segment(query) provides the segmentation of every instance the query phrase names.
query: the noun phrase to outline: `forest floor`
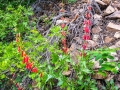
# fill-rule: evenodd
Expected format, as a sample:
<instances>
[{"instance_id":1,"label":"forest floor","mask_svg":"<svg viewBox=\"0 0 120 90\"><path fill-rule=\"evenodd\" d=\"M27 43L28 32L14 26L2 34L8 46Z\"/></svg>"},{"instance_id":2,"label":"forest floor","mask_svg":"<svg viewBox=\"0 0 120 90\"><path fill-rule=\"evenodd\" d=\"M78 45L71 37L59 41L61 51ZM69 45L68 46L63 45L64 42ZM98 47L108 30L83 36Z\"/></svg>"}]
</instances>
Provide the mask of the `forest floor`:
<instances>
[{"instance_id":1,"label":"forest floor","mask_svg":"<svg viewBox=\"0 0 120 90\"><path fill-rule=\"evenodd\" d=\"M75 57L78 49L81 49L82 40L83 30L83 23L85 18L84 16L86 11L87 5L91 5L92 9L90 12L91 12L91 25L90 30L91 28L90 35L90 40L88 40L89 45L88 48L88 49L92 50L103 47L108 47L112 49L115 48L120 48L120 1L118 0L92 0L94 1L90 3L85 0L78 0L74 3L69 4L67 3L62 4L59 0L57 0L54 2L51 0L42 1L37 0L32 6L33 9L35 14L34 14L36 18L37 16L38 21L37 24L37 28L40 33L45 36L49 30L52 25L58 25L64 22L68 27L67 32L68 30L67 39L67 45L69 49L71 56L76 63ZM105 77L96 76L92 77L97 80L99 90L101 90L102 85L104 85L105 80L111 81L109 80L114 79L115 85L119 87L120 89L120 74L115 75L111 73L110 73L104 78ZM116 53L110 53L115 57L114 60L115 62L119 62L120 58L120 51L116 51ZM100 67L98 62L96 61L95 60L94 70L96 70ZM60 18L63 17L66 19L62 21L61 22ZM60 12L61 9L63 9L64 13ZM48 23L52 21L52 24Z\"/></svg>"}]
</instances>

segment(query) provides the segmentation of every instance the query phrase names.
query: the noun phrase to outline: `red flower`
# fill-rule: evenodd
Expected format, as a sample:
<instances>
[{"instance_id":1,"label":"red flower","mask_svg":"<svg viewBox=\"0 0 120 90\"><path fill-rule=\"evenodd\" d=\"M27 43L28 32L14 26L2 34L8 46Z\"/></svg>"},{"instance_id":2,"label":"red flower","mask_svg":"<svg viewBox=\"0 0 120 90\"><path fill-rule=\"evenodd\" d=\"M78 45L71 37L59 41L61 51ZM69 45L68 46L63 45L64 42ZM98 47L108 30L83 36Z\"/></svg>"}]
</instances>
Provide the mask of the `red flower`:
<instances>
[{"instance_id":1,"label":"red flower","mask_svg":"<svg viewBox=\"0 0 120 90\"><path fill-rule=\"evenodd\" d=\"M67 47L63 47L62 50L66 55L68 51L68 48Z\"/></svg>"},{"instance_id":2,"label":"red flower","mask_svg":"<svg viewBox=\"0 0 120 90\"><path fill-rule=\"evenodd\" d=\"M66 39L62 39L62 44L66 45L64 44L66 44Z\"/></svg>"},{"instance_id":3,"label":"red flower","mask_svg":"<svg viewBox=\"0 0 120 90\"><path fill-rule=\"evenodd\" d=\"M18 83L16 83L16 87L19 87Z\"/></svg>"},{"instance_id":4,"label":"red flower","mask_svg":"<svg viewBox=\"0 0 120 90\"><path fill-rule=\"evenodd\" d=\"M61 7L60 12L64 12L66 11L62 8Z\"/></svg>"},{"instance_id":5,"label":"red flower","mask_svg":"<svg viewBox=\"0 0 120 90\"><path fill-rule=\"evenodd\" d=\"M84 56L85 58L86 54L84 51L84 55L83 53L80 53L81 58L83 56Z\"/></svg>"},{"instance_id":6,"label":"red flower","mask_svg":"<svg viewBox=\"0 0 120 90\"><path fill-rule=\"evenodd\" d=\"M86 44L83 44L82 47L84 50L88 47L87 46Z\"/></svg>"},{"instance_id":7,"label":"red flower","mask_svg":"<svg viewBox=\"0 0 120 90\"><path fill-rule=\"evenodd\" d=\"M90 25L91 25L91 21L89 20L87 20L87 24Z\"/></svg>"},{"instance_id":8,"label":"red flower","mask_svg":"<svg viewBox=\"0 0 120 90\"><path fill-rule=\"evenodd\" d=\"M22 57L25 57L26 55L25 51L23 49L22 51Z\"/></svg>"},{"instance_id":9,"label":"red flower","mask_svg":"<svg viewBox=\"0 0 120 90\"><path fill-rule=\"evenodd\" d=\"M91 10L93 8L90 6L88 6L88 10Z\"/></svg>"},{"instance_id":10,"label":"red flower","mask_svg":"<svg viewBox=\"0 0 120 90\"><path fill-rule=\"evenodd\" d=\"M89 29L88 26L86 26L82 29L86 32L84 33L89 33Z\"/></svg>"},{"instance_id":11,"label":"red flower","mask_svg":"<svg viewBox=\"0 0 120 90\"><path fill-rule=\"evenodd\" d=\"M18 89L18 90L22 90L19 86Z\"/></svg>"},{"instance_id":12,"label":"red flower","mask_svg":"<svg viewBox=\"0 0 120 90\"><path fill-rule=\"evenodd\" d=\"M87 23L87 21L85 19L83 23L85 26Z\"/></svg>"},{"instance_id":13,"label":"red flower","mask_svg":"<svg viewBox=\"0 0 120 90\"><path fill-rule=\"evenodd\" d=\"M65 26L65 24L63 22L60 26L62 27L60 28L64 28Z\"/></svg>"},{"instance_id":14,"label":"red flower","mask_svg":"<svg viewBox=\"0 0 120 90\"><path fill-rule=\"evenodd\" d=\"M40 78L43 76L42 71L40 74Z\"/></svg>"},{"instance_id":15,"label":"red flower","mask_svg":"<svg viewBox=\"0 0 120 90\"><path fill-rule=\"evenodd\" d=\"M85 16L86 16L87 20L88 19L92 16L87 12Z\"/></svg>"},{"instance_id":16,"label":"red flower","mask_svg":"<svg viewBox=\"0 0 120 90\"><path fill-rule=\"evenodd\" d=\"M37 73L38 71L38 70L35 66L32 70L32 72Z\"/></svg>"},{"instance_id":17,"label":"red flower","mask_svg":"<svg viewBox=\"0 0 120 90\"><path fill-rule=\"evenodd\" d=\"M89 40L90 38L90 36L86 34L84 34L82 38L84 39L82 40Z\"/></svg>"},{"instance_id":18,"label":"red flower","mask_svg":"<svg viewBox=\"0 0 120 90\"><path fill-rule=\"evenodd\" d=\"M27 57L26 55L23 59L23 63L28 63L29 59L28 55Z\"/></svg>"},{"instance_id":19,"label":"red flower","mask_svg":"<svg viewBox=\"0 0 120 90\"><path fill-rule=\"evenodd\" d=\"M12 76L12 78L15 77L15 73L13 73Z\"/></svg>"},{"instance_id":20,"label":"red flower","mask_svg":"<svg viewBox=\"0 0 120 90\"><path fill-rule=\"evenodd\" d=\"M16 38L16 43L20 41L18 40L20 39Z\"/></svg>"},{"instance_id":21,"label":"red flower","mask_svg":"<svg viewBox=\"0 0 120 90\"><path fill-rule=\"evenodd\" d=\"M62 36L66 36L66 32L64 31L61 32Z\"/></svg>"},{"instance_id":22,"label":"red flower","mask_svg":"<svg viewBox=\"0 0 120 90\"><path fill-rule=\"evenodd\" d=\"M31 70L32 68L33 63L26 63L26 69Z\"/></svg>"},{"instance_id":23,"label":"red flower","mask_svg":"<svg viewBox=\"0 0 120 90\"><path fill-rule=\"evenodd\" d=\"M19 45L18 48L18 52L22 51L21 50Z\"/></svg>"}]
</instances>

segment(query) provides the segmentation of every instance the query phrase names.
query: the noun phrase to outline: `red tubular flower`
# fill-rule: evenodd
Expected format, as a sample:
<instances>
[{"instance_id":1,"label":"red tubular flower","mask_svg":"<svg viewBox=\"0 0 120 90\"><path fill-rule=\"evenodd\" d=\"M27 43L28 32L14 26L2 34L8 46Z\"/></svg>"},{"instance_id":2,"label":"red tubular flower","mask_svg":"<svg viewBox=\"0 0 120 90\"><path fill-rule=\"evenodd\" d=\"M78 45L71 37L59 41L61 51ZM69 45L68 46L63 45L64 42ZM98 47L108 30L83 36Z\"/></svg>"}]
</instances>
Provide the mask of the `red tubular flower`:
<instances>
[{"instance_id":1,"label":"red tubular flower","mask_svg":"<svg viewBox=\"0 0 120 90\"><path fill-rule=\"evenodd\" d=\"M32 68L33 63L26 63L26 69L31 70Z\"/></svg>"},{"instance_id":2,"label":"red tubular flower","mask_svg":"<svg viewBox=\"0 0 120 90\"><path fill-rule=\"evenodd\" d=\"M40 74L40 78L43 76L42 71Z\"/></svg>"},{"instance_id":3,"label":"red tubular flower","mask_svg":"<svg viewBox=\"0 0 120 90\"><path fill-rule=\"evenodd\" d=\"M62 36L66 36L66 32L64 31L61 32Z\"/></svg>"},{"instance_id":4,"label":"red tubular flower","mask_svg":"<svg viewBox=\"0 0 120 90\"><path fill-rule=\"evenodd\" d=\"M87 24L90 25L91 25L91 21L89 20L87 20Z\"/></svg>"},{"instance_id":5,"label":"red tubular flower","mask_svg":"<svg viewBox=\"0 0 120 90\"><path fill-rule=\"evenodd\" d=\"M89 11L90 10L93 8L90 6L87 7Z\"/></svg>"},{"instance_id":6,"label":"red tubular flower","mask_svg":"<svg viewBox=\"0 0 120 90\"><path fill-rule=\"evenodd\" d=\"M59 25L62 27L60 28L64 28L65 26L65 24L63 23Z\"/></svg>"},{"instance_id":7,"label":"red tubular flower","mask_svg":"<svg viewBox=\"0 0 120 90\"><path fill-rule=\"evenodd\" d=\"M34 67L31 72L38 73L38 69L35 67Z\"/></svg>"},{"instance_id":8,"label":"red tubular flower","mask_svg":"<svg viewBox=\"0 0 120 90\"><path fill-rule=\"evenodd\" d=\"M87 21L85 19L83 23L85 26L87 23Z\"/></svg>"},{"instance_id":9,"label":"red tubular flower","mask_svg":"<svg viewBox=\"0 0 120 90\"><path fill-rule=\"evenodd\" d=\"M90 40L90 36L86 34L84 34L82 38L84 39L82 40Z\"/></svg>"},{"instance_id":10,"label":"red tubular flower","mask_svg":"<svg viewBox=\"0 0 120 90\"><path fill-rule=\"evenodd\" d=\"M62 39L62 44L65 45L66 43L66 39Z\"/></svg>"},{"instance_id":11,"label":"red tubular flower","mask_svg":"<svg viewBox=\"0 0 120 90\"><path fill-rule=\"evenodd\" d=\"M85 16L88 20L91 16L91 15L87 12Z\"/></svg>"},{"instance_id":12,"label":"red tubular flower","mask_svg":"<svg viewBox=\"0 0 120 90\"><path fill-rule=\"evenodd\" d=\"M60 12L65 12L64 8L62 8L61 7Z\"/></svg>"},{"instance_id":13,"label":"red tubular flower","mask_svg":"<svg viewBox=\"0 0 120 90\"><path fill-rule=\"evenodd\" d=\"M68 51L68 48L67 47L63 47L62 50L66 55Z\"/></svg>"},{"instance_id":14,"label":"red tubular flower","mask_svg":"<svg viewBox=\"0 0 120 90\"><path fill-rule=\"evenodd\" d=\"M22 90L19 86L18 89L18 90Z\"/></svg>"},{"instance_id":15,"label":"red tubular flower","mask_svg":"<svg viewBox=\"0 0 120 90\"><path fill-rule=\"evenodd\" d=\"M86 53L84 51L84 55L83 53L80 53L81 58L82 56L86 57Z\"/></svg>"},{"instance_id":16,"label":"red tubular flower","mask_svg":"<svg viewBox=\"0 0 120 90\"><path fill-rule=\"evenodd\" d=\"M12 76L12 78L15 77L15 73L13 73Z\"/></svg>"},{"instance_id":17,"label":"red tubular flower","mask_svg":"<svg viewBox=\"0 0 120 90\"><path fill-rule=\"evenodd\" d=\"M20 42L19 41L18 37L17 39L16 37L16 43Z\"/></svg>"},{"instance_id":18,"label":"red tubular flower","mask_svg":"<svg viewBox=\"0 0 120 90\"><path fill-rule=\"evenodd\" d=\"M86 44L83 44L82 47L84 50L88 47L87 46Z\"/></svg>"},{"instance_id":19,"label":"red tubular flower","mask_svg":"<svg viewBox=\"0 0 120 90\"><path fill-rule=\"evenodd\" d=\"M25 51L23 49L22 51L22 57L25 57L26 55Z\"/></svg>"},{"instance_id":20,"label":"red tubular flower","mask_svg":"<svg viewBox=\"0 0 120 90\"><path fill-rule=\"evenodd\" d=\"M20 46L18 46L18 52L22 51L21 50Z\"/></svg>"},{"instance_id":21,"label":"red tubular flower","mask_svg":"<svg viewBox=\"0 0 120 90\"><path fill-rule=\"evenodd\" d=\"M18 83L16 83L16 87L19 87Z\"/></svg>"},{"instance_id":22,"label":"red tubular flower","mask_svg":"<svg viewBox=\"0 0 120 90\"><path fill-rule=\"evenodd\" d=\"M89 33L89 31L90 31L88 26L86 26L82 29L86 32L84 33Z\"/></svg>"},{"instance_id":23,"label":"red tubular flower","mask_svg":"<svg viewBox=\"0 0 120 90\"><path fill-rule=\"evenodd\" d=\"M26 63L30 62L29 61L29 57L27 56L25 56L23 60L23 64Z\"/></svg>"}]
</instances>

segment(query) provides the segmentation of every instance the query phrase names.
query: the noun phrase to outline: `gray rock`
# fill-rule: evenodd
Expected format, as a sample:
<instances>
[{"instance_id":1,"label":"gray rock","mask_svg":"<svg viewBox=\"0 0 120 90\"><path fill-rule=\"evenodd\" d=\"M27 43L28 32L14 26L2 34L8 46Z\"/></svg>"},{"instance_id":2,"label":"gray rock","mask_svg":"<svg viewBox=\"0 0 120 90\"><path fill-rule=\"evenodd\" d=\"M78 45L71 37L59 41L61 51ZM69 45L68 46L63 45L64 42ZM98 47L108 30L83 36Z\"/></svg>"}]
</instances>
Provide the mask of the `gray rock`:
<instances>
[{"instance_id":1,"label":"gray rock","mask_svg":"<svg viewBox=\"0 0 120 90\"><path fill-rule=\"evenodd\" d=\"M112 14L106 17L106 18L115 19L117 18L120 19L120 11L117 11Z\"/></svg>"},{"instance_id":2,"label":"gray rock","mask_svg":"<svg viewBox=\"0 0 120 90\"><path fill-rule=\"evenodd\" d=\"M114 37L118 39L119 37L120 39L120 32L116 32L114 35Z\"/></svg>"},{"instance_id":3,"label":"gray rock","mask_svg":"<svg viewBox=\"0 0 120 90\"><path fill-rule=\"evenodd\" d=\"M109 32L110 31L115 32L120 31L120 25L119 25L109 22L106 28Z\"/></svg>"}]
</instances>

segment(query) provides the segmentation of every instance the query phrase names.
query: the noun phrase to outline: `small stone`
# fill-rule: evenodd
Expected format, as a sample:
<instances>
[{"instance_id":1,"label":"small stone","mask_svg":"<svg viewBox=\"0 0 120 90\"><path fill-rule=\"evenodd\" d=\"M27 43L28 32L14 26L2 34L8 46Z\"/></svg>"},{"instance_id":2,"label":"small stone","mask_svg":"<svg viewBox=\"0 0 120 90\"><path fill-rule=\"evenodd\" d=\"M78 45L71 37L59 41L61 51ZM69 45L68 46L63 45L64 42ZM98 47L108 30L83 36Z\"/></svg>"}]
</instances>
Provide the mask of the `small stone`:
<instances>
[{"instance_id":1,"label":"small stone","mask_svg":"<svg viewBox=\"0 0 120 90\"><path fill-rule=\"evenodd\" d=\"M112 14L106 17L106 18L115 19L117 18L120 19L120 11L117 11Z\"/></svg>"},{"instance_id":2,"label":"small stone","mask_svg":"<svg viewBox=\"0 0 120 90\"><path fill-rule=\"evenodd\" d=\"M68 23L70 21L67 19L63 19L65 20L58 20L56 21L56 25L59 25L63 23Z\"/></svg>"},{"instance_id":3,"label":"small stone","mask_svg":"<svg viewBox=\"0 0 120 90\"><path fill-rule=\"evenodd\" d=\"M97 35L96 33L94 36L93 34L93 38L92 41L93 39L96 43L98 41L99 37L98 33Z\"/></svg>"},{"instance_id":4,"label":"small stone","mask_svg":"<svg viewBox=\"0 0 120 90\"><path fill-rule=\"evenodd\" d=\"M112 6L108 6L106 10L105 10L103 15L107 15L112 13L116 11L115 10Z\"/></svg>"},{"instance_id":5,"label":"small stone","mask_svg":"<svg viewBox=\"0 0 120 90\"><path fill-rule=\"evenodd\" d=\"M116 47L117 46L113 45L108 48L112 49L115 49Z\"/></svg>"},{"instance_id":6,"label":"small stone","mask_svg":"<svg viewBox=\"0 0 120 90\"><path fill-rule=\"evenodd\" d=\"M114 37L118 39L119 37L120 39L120 32L116 32L114 35Z\"/></svg>"},{"instance_id":7,"label":"small stone","mask_svg":"<svg viewBox=\"0 0 120 90\"><path fill-rule=\"evenodd\" d=\"M120 25L115 24L110 22L110 24L109 22L106 28L109 32L110 31L115 32L120 31Z\"/></svg>"},{"instance_id":8,"label":"small stone","mask_svg":"<svg viewBox=\"0 0 120 90\"><path fill-rule=\"evenodd\" d=\"M87 40L88 45L87 48L93 48L97 46L97 43L95 41L91 40Z\"/></svg>"},{"instance_id":9,"label":"small stone","mask_svg":"<svg viewBox=\"0 0 120 90\"><path fill-rule=\"evenodd\" d=\"M103 30L98 26L96 26L92 28L92 33L95 34L99 33L99 32Z\"/></svg>"},{"instance_id":10,"label":"small stone","mask_svg":"<svg viewBox=\"0 0 120 90\"><path fill-rule=\"evenodd\" d=\"M94 20L93 25L99 25L100 22L98 21L102 20L102 16L97 14L94 15Z\"/></svg>"},{"instance_id":11,"label":"small stone","mask_svg":"<svg viewBox=\"0 0 120 90\"><path fill-rule=\"evenodd\" d=\"M81 9L80 8L79 12L83 12L85 10Z\"/></svg>"},{"instance_id":12,"label":"small stone","mask_svg":"<svg viewBox=\"0 0 120 90\"><path fill-rule=\"evenodd\" d=\"M73 72L69 70L67 71L63 71L62 74L66 76L68 76Z\"/></svg>"},{"instance_id":13,"label":"small stone","mask_svg":"<svg viewBox=\"0 0 120 90\"><path fill-rule=\"evenodd\" d=\"M96 19L100 20L102 19L102 16L97 14L95 14L94 17L94 19L98 18Z\"/></svg>"},{"instance_id":14,"label":"small stone","mask_svg":"<svg viewBox=\"0 0 120 90\"><path fill-rule=\"evenodd\" d=\"M118 42L117 41L115 45L117 48L120 47L120 40Z\"/></svg>"},{"instance_id":15,"label":"small stone","mask_svg":"<svg viewBox=\"0 0 120 90\"><path fill-rule=\"evenodd\" d=\"M106 38L105 36L105 41L104 39L105 43L109 43L113 41L114 38L112 38L108 36Z\"/></svg>"}]
</instances>

